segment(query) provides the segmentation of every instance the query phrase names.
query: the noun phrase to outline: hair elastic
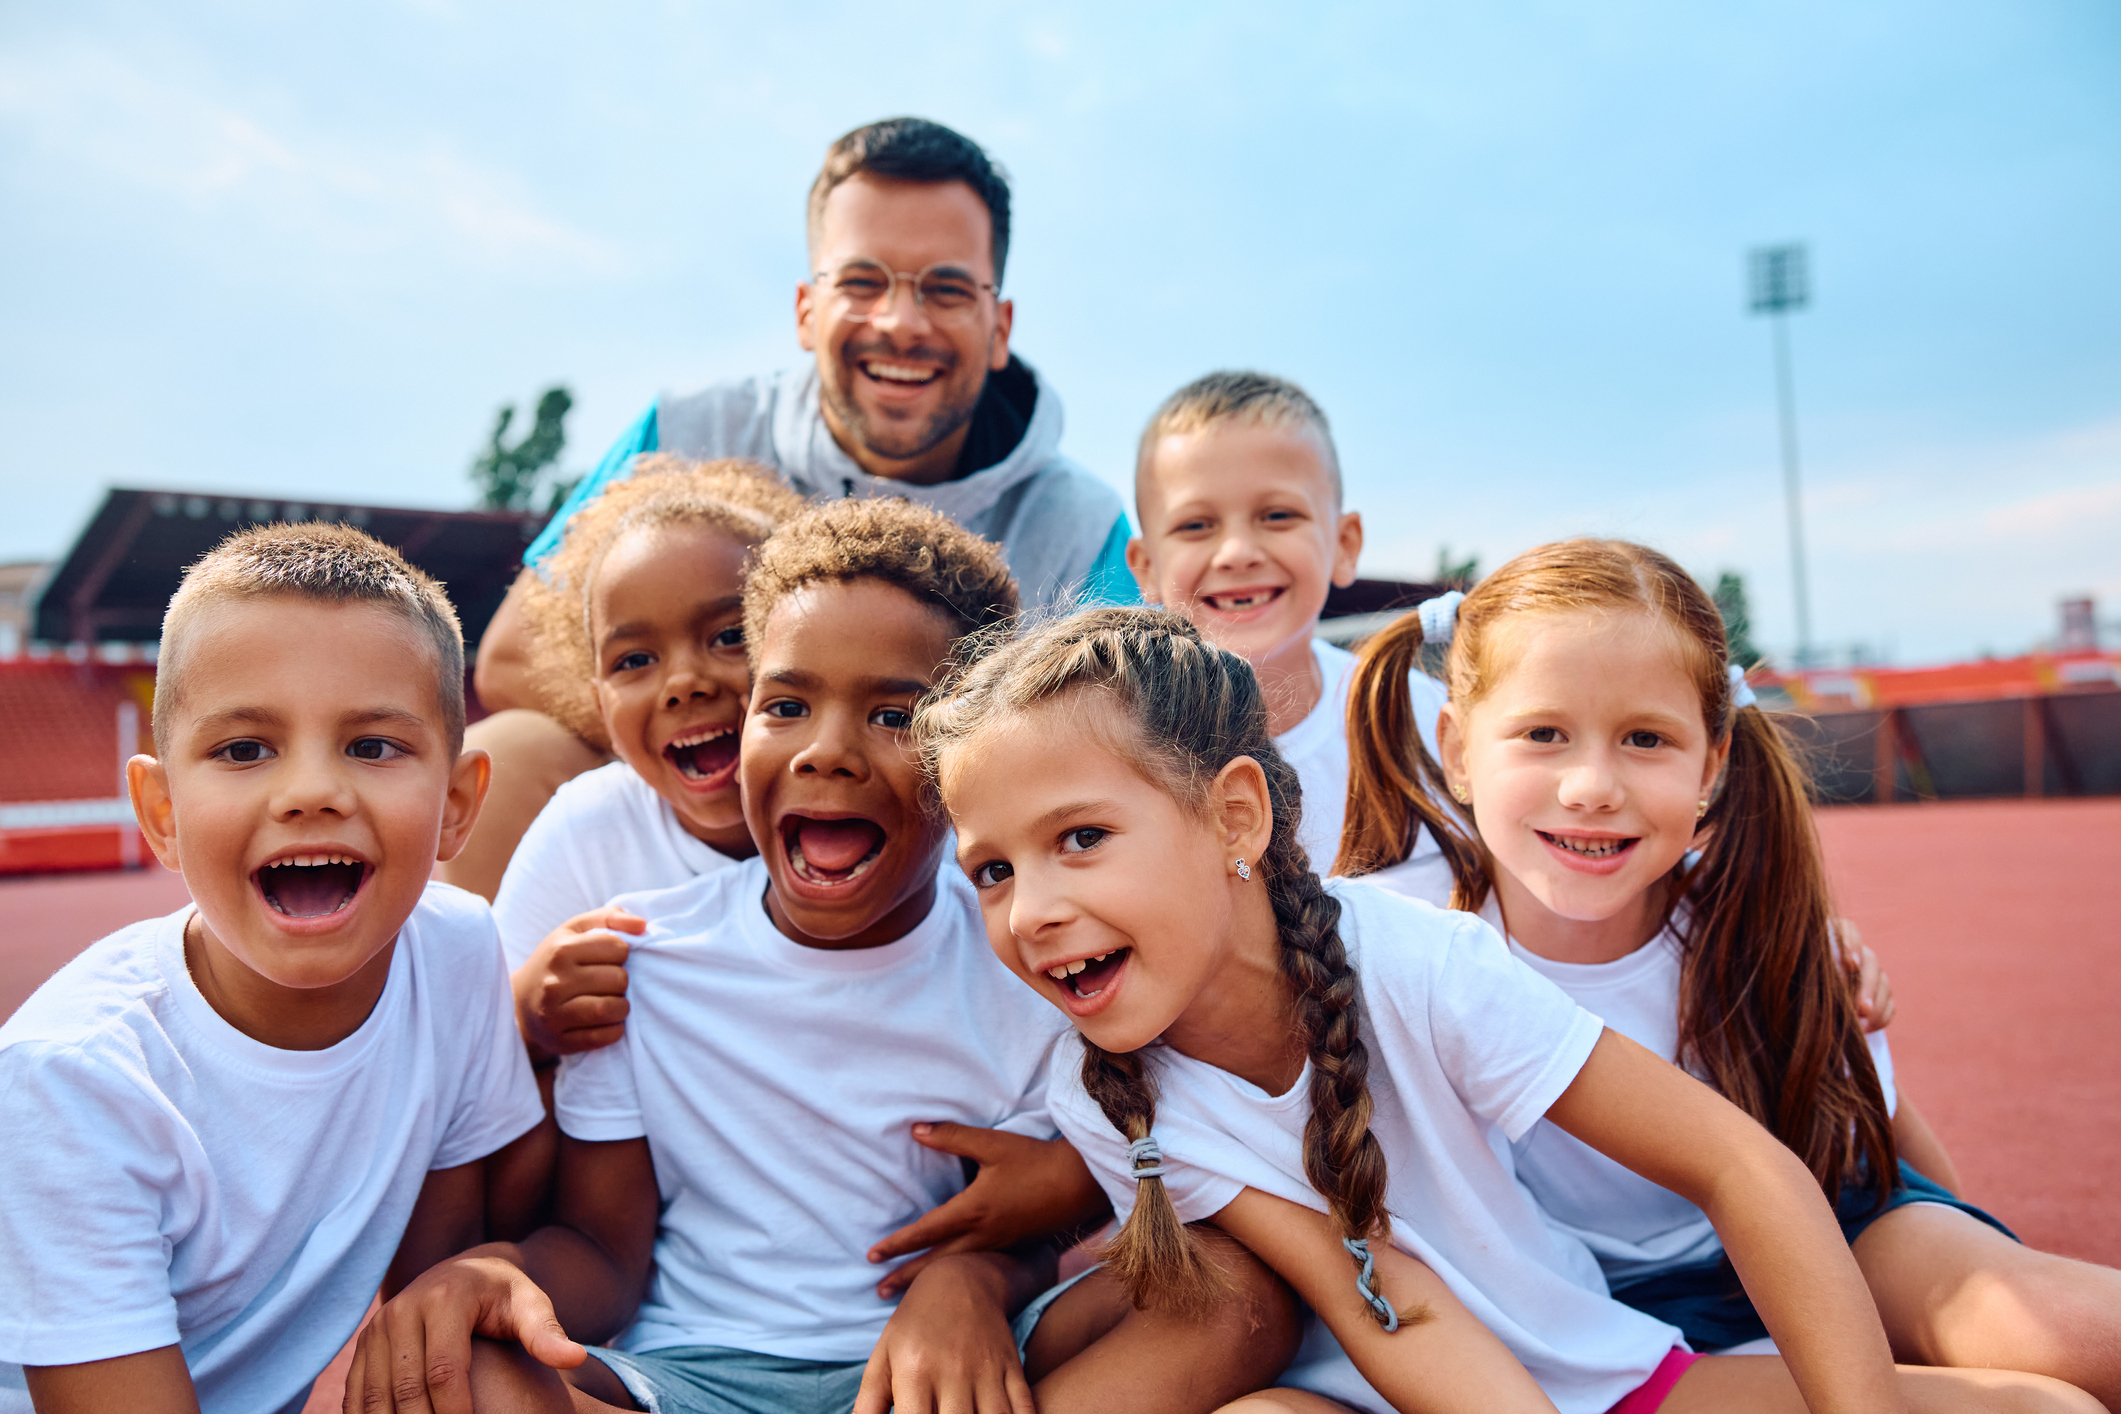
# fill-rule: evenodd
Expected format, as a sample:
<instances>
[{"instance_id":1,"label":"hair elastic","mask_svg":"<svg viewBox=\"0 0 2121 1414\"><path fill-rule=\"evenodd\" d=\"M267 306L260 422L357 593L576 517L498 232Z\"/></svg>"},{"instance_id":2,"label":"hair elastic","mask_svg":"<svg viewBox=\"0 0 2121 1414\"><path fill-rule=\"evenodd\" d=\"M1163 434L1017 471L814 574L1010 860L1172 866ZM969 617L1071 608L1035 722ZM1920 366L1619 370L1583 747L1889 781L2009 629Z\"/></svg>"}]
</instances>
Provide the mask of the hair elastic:
<instances>
[{"instance_id":1,"label":"hair elastic","mask_svg":"<svg viewBox=\"0 0 2121 1414\"><path fill-rule=\"evenodd\" d=\"M1380 1320L1386 1333L1396 1331L1399 1324L1398 1313L1376 1289L1374 1282L1375 1261L1367 1239L1343 1238L1343 1246L1361 1266L1356 1281L1357 1291Z\"/></svg>"},{"instance_id":2,"label":"hair elastic","mask_svg":"<svg viewBox=\"0 0 2121 1414\"><path fill-rule=\"evenodd\" d=\"M1734 663L1729 665L1727 672L1730 688L1732 708L1735 710L1757 706L1757 698L1746 679L1745 668Z\"/></svg>"},{"instance_id":3,"label":"hair elastic","mask_svg":"<svg viewBox=\"0 0 2121 1414\"><path fill-rule=\"evenodd\" d=\"M1465 596L1462 592L1453 590L1420 604L1415 611L1422 626L1424 643L1445 646L1452 641L1459 608Z\"/></svg>"},{"instance_id":4,"label":"hair elastic","mask_svg":"<svg viewBox=\"0 0 2121 1414\"><path fill-rule=\"evenodd\" d=\"M1137 1181L1164 1177L1163 1154L1152 1134L1129 1144L1128 1153L1132 1168L1131 1177Z\"/></svg>"}]
</instances>

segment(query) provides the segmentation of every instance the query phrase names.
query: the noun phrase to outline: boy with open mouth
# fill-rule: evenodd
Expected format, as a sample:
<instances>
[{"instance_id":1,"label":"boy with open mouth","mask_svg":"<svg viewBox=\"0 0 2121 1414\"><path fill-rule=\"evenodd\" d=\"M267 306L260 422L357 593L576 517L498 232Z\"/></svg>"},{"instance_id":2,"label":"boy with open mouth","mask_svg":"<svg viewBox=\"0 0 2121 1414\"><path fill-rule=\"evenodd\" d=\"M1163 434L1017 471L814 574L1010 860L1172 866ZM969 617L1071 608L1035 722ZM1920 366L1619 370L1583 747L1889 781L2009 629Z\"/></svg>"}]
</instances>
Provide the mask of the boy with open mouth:
<instances>
[{"instance_id":1,"label":"boy with open mouth","mask_svg":"<svg viewBox=\"0 0 2121 1414\"><path fill-rule=\"evenodd\" d=\"M807 511L762 544L745 585L745 631L754 682L738 771L744 810L760 855L677 888L623 901L649 922L629 957L633 1006L622 1041L563 1061L555 1093L562 1139L553 1225L518 1243L481 1247L422 1276L365 1333L347 1398L389 1397L395 1367L468 1369L477 1408L700 1411L755 1408L834 1414L1030 1407L1021 1341L1037 1339L1058 1242L1107 1211L1078 1157L1056 1135L1043 1103L1049 1053L1064 1023L993 961L972 893L955 869L939 876L946 833L906 739L913 712L967 635L1013 616L1016 592L996 550L935 513L902 503L852 498ZM1127 1407L1207 1410L1269 1376L1251 1368L1293 1350L1268 1336L1232 1358L1252 1327L1245 1312L1172 1332L1152 1372L1031 1362L1045 1413ZM872 1255L881 1239L966 1189L964 1166L936 1135L961 1126L997 1130L978 1177L1005 1232L915 1259L879 1286ZM1095 1291L1088 1281L1071 1304L1080 1317Z\"/></svg>"},{"instance_id":2,"label":"boy with open mouth","mask_svg":"<svg viewBox=\"0 0 2121 1414\"><path fill-rule=\"evenodd\" d=\"M438 586L390 549L345 526L275 525L236 534L189 570L164 620L154 711L155 756L134 756L127 771L137 820L162 864L182 872L195 904L104 938L49 980L0 1030L0 1316L0 1381L0 1410L220 1411L295 1408L359 1323L371 1297L486 1235L487 1160L540 1119L540 1101L513 1025L499 944L484 902L428 878L468 836L488 783L485 754L465 751L462 649L456 616Z\"/></svg>"}]
</instances>

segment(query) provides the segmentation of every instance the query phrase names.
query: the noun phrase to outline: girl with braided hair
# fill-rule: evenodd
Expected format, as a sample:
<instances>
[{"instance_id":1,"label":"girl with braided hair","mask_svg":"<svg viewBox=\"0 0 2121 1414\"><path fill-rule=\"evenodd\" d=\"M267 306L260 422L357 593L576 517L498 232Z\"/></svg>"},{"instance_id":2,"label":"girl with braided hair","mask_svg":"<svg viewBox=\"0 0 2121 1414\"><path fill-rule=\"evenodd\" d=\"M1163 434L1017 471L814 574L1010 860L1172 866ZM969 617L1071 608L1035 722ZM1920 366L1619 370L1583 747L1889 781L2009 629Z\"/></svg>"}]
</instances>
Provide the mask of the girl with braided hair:
<instances>
[{"instance_id":1,"label":"girl with braided hair","mask_svg":"<svg viewBox=\"0 0 2121 1414\"><path fill-rule=\"evenodd\" d=\"M1513 953L1632 1039L1682 1065L1748 1112L1804 1163L1837 1213L1897 1354L1924 1365L2002 1367L2056 1377L2121 1408L2121 1272L2020 1247L1997 1221L1948 1191L1958 1185L1941 1146L1896 1084L1882 1033L1865 1036L1833 942L1830 901L1803 770L1776 721L1753 702L1712 599L1669 557L1628 542L1582 539L1539 546L1502 566L1459 602L1432 601L1368 641L1350 688L1351 779L1337 870L1438 905L1474 910L1506 937ZM1768 1333L1701 1208L1540 1122L1515 1142L1516 1170L1551 1219L1592 1248L1617 1299L1679 1325L1696 1348L1759 1348ZM1448 644L1449 701L1438 720L1439 763L1413 729L1405 676L1422 645ZM1416 835L1443 847L1414 856Z\"/></svg>"},{"instance_id":2,"label":"girl with braided hair","mask_svg":"<svg viewBox=\"0 0 2121 1414\"><path fill-rule=\"evenodd\" d=\"M1318 1317L1280 1388L1241 1399L1230 1410L1627 1410L1937 1410L1986 1407L1924 1377L1898 1377L1860 1275L1804 1165L1728 1102L1603 1025L1507 952L1488 925L1345 880L1321 884L1297 841L1299 789L1268 737L1259 687L1241 659L1206 644L1183 618L1146 609L1095 609L994 647L922 708L915 729L998 958L1072 1020L1079 1037L1055 1062L1048 1109L1125 1216L1109 1266L1139 1304L1203 1305L1220 1279L1192 1224L1210 1224L1244 1244L1307 1300ZM1544 1115L1599 1150L1700 1203L1715 1219L1789 1359L1692 1360L1673 1327L1609 1299L1589 1249L1545 1221L1509 1168L1509 1143Z\"/></svg>"}]
</instances>

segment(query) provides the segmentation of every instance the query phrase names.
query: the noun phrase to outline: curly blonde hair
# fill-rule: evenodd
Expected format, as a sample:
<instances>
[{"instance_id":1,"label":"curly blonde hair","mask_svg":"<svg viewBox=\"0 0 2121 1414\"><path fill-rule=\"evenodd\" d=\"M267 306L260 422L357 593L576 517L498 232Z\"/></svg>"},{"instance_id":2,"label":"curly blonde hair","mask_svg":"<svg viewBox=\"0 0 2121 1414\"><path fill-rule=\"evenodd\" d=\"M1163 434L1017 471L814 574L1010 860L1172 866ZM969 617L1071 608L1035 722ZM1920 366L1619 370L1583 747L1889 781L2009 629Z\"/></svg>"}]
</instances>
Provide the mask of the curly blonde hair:
<instances>
[{"instance_id":1,"label":"curly blonde hair","mask_svg":"<svg viewBox=\"0 0 2121 1414\"><path fill-rule=\"evenodd\" d=\"M744 626L747 648L756 664L756 647L773 608L785 597L813 584L869 579L896 586L921 602L940 609L955 622L952 647L964 637L1015 617L1019 609L1019 591L999 548L936 511L896 498L843 498L816 505L781 526L757 550L744 590Z\"/></svg>"},{"instance_id":2,"label":"curly blonde hair","mask_svg":"<svg viewBox=\"0 0 2121 1414\"><path fill-rule=\"evenodd\" d=\"M602 563L624 534L667 525L708 525L754 548L805 507L805 498L784 486L769 468L739 458L700 462L660 452L638 458L632 477L609 487L569 519L562 542L539 575L530 575L523 609L529 629L538 691L546 711L592 744L610 749L594 689L595 659L588 622L591 596Z\"/></svg>"}]
</instances>

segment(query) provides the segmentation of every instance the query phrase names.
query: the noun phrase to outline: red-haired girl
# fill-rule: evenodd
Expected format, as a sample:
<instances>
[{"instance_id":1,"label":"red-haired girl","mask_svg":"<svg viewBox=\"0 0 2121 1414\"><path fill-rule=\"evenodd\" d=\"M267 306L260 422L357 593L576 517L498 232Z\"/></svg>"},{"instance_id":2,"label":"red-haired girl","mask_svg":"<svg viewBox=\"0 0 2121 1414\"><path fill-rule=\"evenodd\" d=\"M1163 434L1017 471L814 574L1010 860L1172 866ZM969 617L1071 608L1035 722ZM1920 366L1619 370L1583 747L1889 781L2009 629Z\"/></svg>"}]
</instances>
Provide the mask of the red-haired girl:
<instances>
[{"instance_id":1,"label":"red-haired girl","mask_svg":"<svg viewBox=\"0 0 2121 1414\"><path fill-rule=\"evenodd\" d=\"M1999 1367L2048 1374L2121 1404L2121 1273L2022 1248L1998 1223L1909 1166L1908 1157L1950 1181L1940 1148L1894 1083L1880 1037L1867 1047L1831 935L1828 891L1801 763L1728 661L1723 624L1709 596L1668 557L1624 541L1578 540L1541 546L1504 565L1457 604L1432 602L1367 643L1350 690L1351 789L1338 869L1431 902L1476 912L1503 933L1515 955L1624 1034L1690 1070L1767 1128L1800 1159L1833 1202L1899 1357L1920 1364ZM1553 1124L1540 1123L1514 1142L1516 1169L1552 1219L1595 1251L1618 1298L1679 1325L1697 1348L1761 1348L1767 1333L1708 1219L1696 1204L1598 1155ZM1439 723L1440 764L1407 727L1406 670L1424 641L1447 641L1450 702ZM1442 852L1409 859L1408 839L1420 827L1442 843ZM1423 786L1459 801L1459 815L1439 810Z\"/></svg>"}]
</instances>

